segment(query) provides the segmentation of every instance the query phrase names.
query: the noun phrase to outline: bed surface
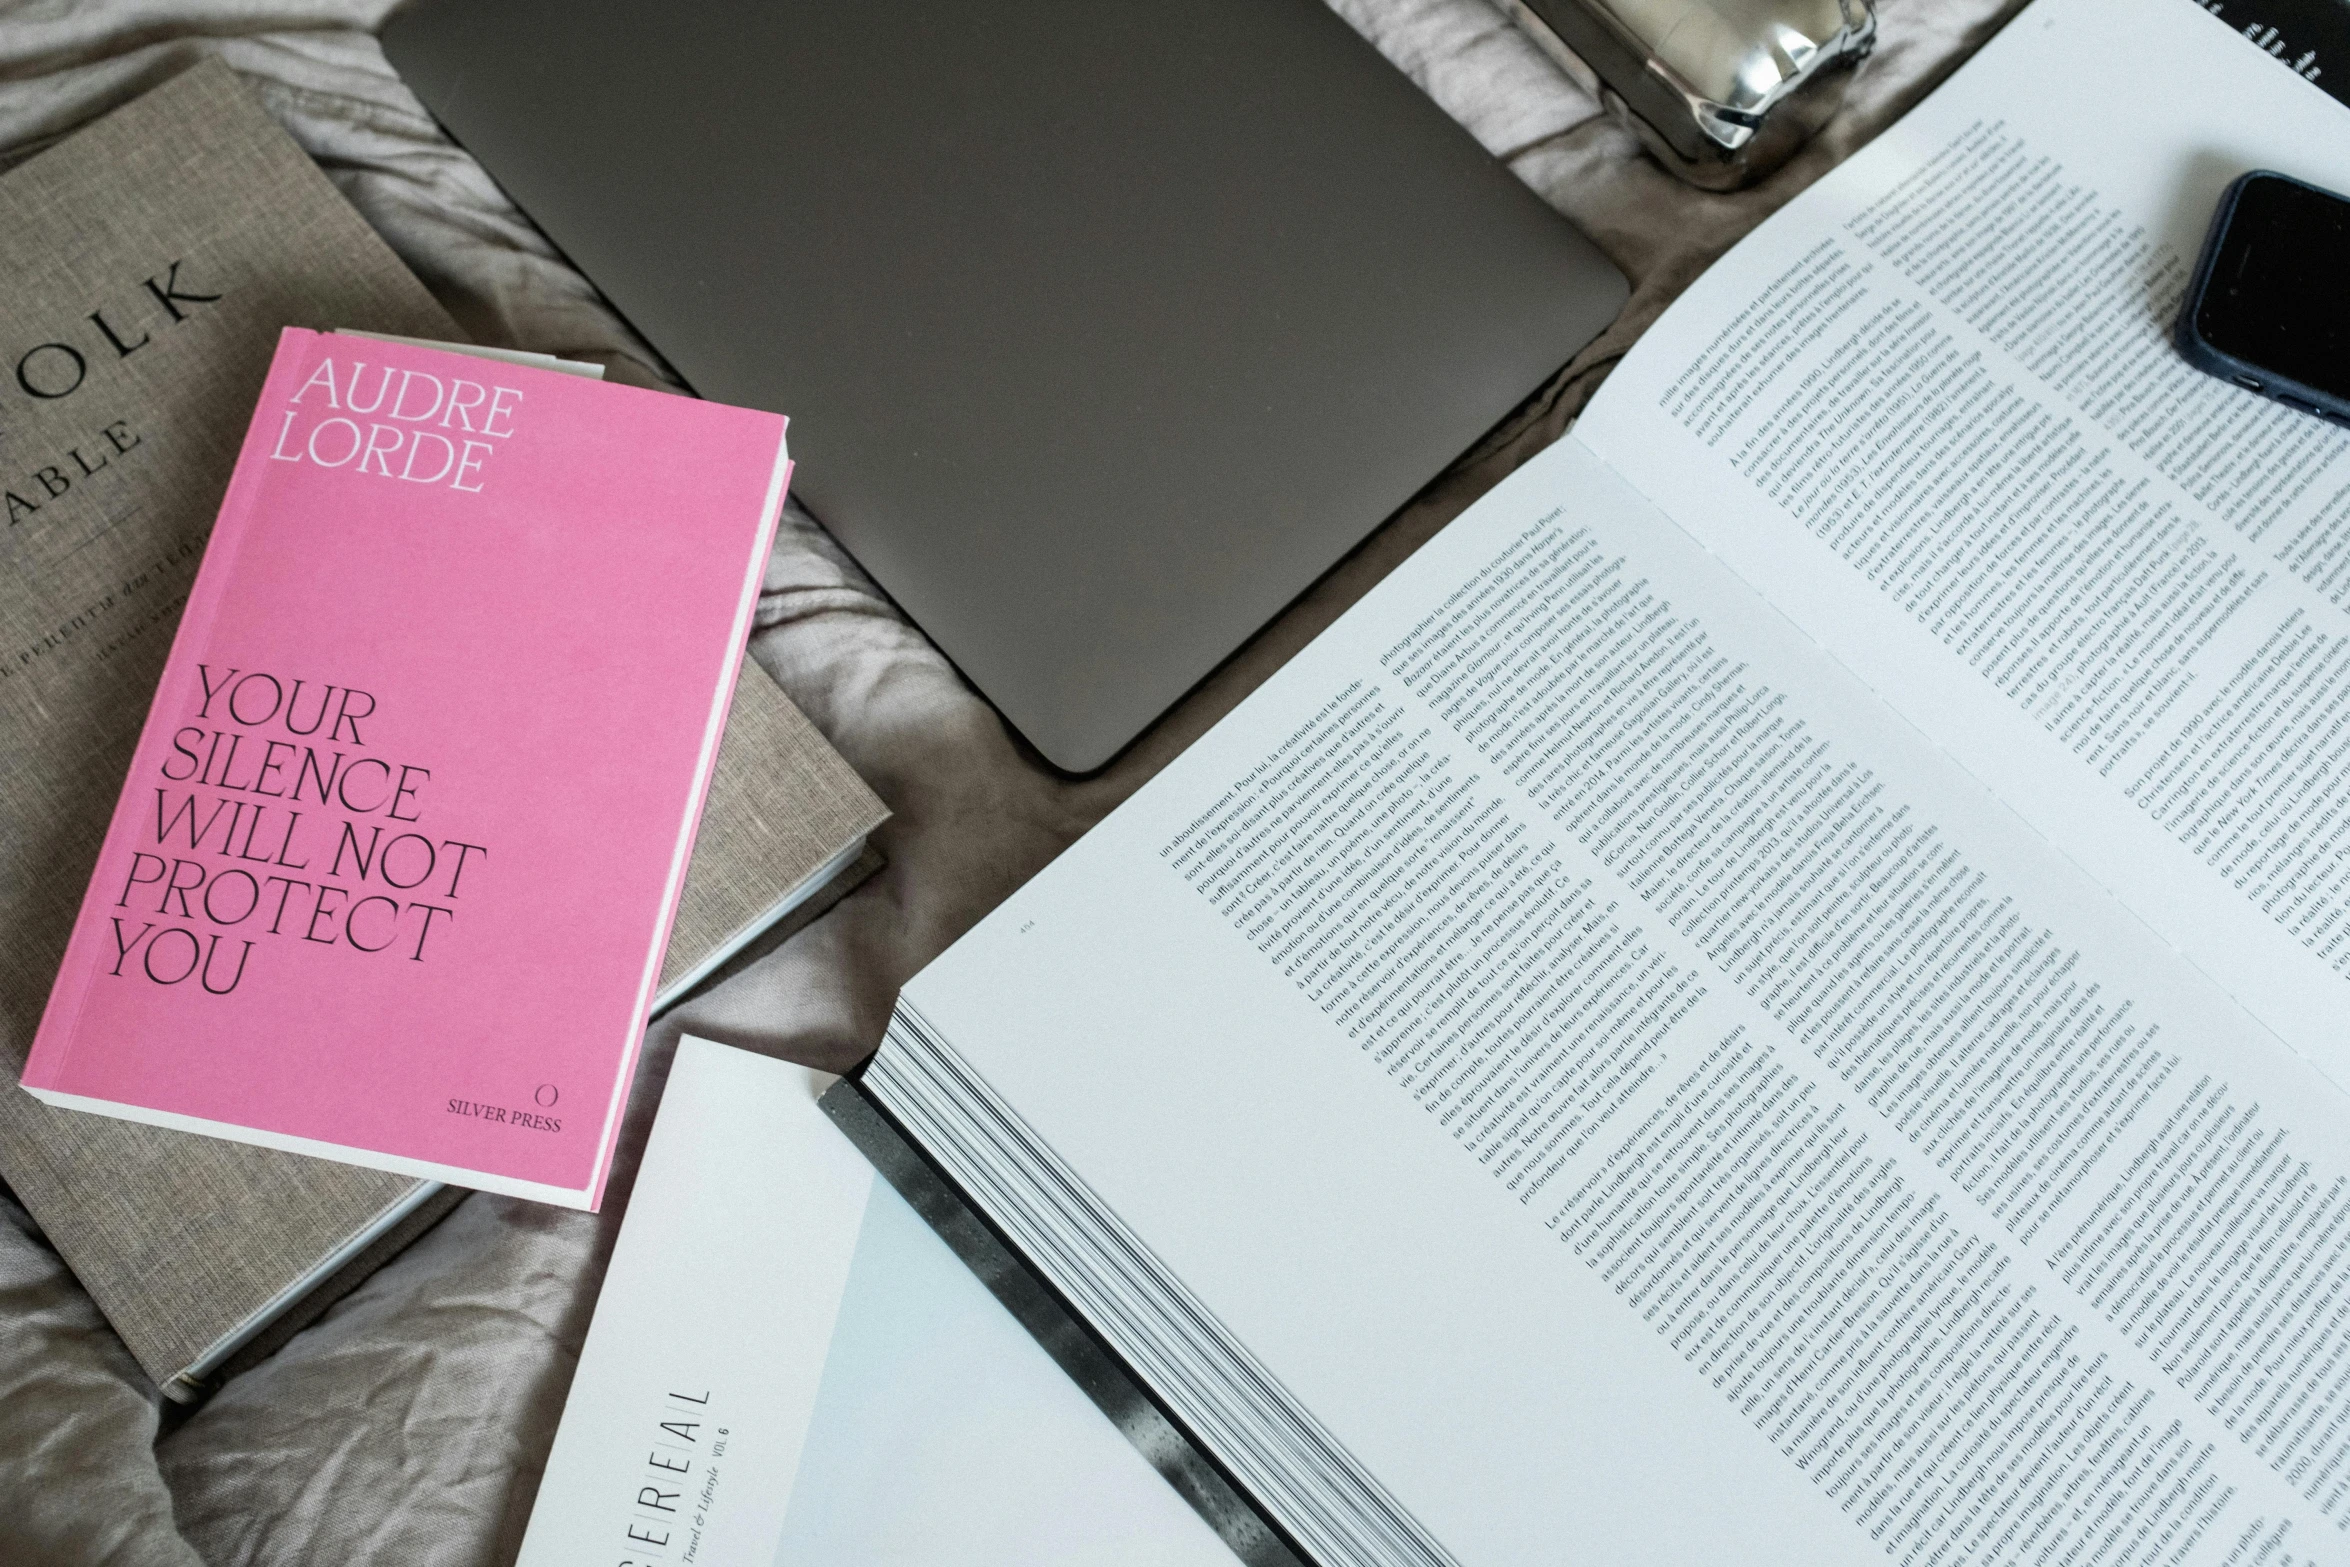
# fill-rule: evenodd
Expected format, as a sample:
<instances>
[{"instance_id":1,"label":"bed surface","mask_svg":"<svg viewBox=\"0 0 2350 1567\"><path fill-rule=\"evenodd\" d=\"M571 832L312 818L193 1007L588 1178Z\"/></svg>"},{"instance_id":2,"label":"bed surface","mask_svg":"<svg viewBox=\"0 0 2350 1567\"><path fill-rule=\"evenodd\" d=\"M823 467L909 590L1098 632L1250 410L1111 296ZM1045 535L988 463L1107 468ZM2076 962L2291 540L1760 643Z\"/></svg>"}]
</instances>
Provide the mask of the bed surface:
<instances>
[{"instance_id":1,"label":"bed surface","mask_svg":"<svg viewBox=\"0 0 2350 1567\"><path fill-rule=\"evenodd\" d=\"M1882 40L1838 119L1788 167L1754 191L1721 197L1678 185L1483 0L1334 0L1337 9L1534 189L1577 222L1633 280L1634 294L1618 322L1105 773L1073 783L1042 766L805 514L789 509L767 574L752 651L896 813L877 838L890 863L825 916L744 972L665 1017L645 1052L604 1213L591 1216L478 1194L282 1349L189 1413L169 1411L23 1213L0 1189L0 1561L12 1564L505 1564L514 1558L676 1036L687 1031L839 1071L873 1048L899 984L1213 722L1432 532L1564 429L1612 364L1682 286L1756 223L1913 103L2014 9L2013 0L1882 0ZM140 0L0 2L0 166L11 165L209 53L228 62L477 340L603 361L616 379L661 386L664 367L433 124L386 65L372 35L392 7L377 0Z\"/></svg>"}]
</instances>

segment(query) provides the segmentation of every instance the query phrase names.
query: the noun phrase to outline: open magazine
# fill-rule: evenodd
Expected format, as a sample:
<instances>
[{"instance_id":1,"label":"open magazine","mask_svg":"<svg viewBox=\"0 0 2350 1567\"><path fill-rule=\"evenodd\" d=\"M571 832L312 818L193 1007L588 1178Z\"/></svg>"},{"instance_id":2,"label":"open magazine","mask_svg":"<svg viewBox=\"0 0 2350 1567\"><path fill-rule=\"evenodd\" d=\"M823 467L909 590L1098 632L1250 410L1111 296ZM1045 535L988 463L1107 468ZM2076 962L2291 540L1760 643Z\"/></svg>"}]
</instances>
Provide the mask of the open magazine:
<instances>
[{"instance_id":1,"label":"open magazine","mask_svg":"<svg viewBox=\"0 0 2350 1567\"><path fill-rule=\"evenodd\" d=\"M1160 776L911 982L858 1092L933 1162L1305 1558L1340 1564L2032 1562L2084 1567L2350 1560L2350 896L2350 433L2192 372L2166 342L2203 228L2225 183L2254 166L2350 184L2350 116L2191 5L2038 0L1923 105L1759 229L1663 315L1565 438L1446 529Z\"/></svg>"}]
</instances>

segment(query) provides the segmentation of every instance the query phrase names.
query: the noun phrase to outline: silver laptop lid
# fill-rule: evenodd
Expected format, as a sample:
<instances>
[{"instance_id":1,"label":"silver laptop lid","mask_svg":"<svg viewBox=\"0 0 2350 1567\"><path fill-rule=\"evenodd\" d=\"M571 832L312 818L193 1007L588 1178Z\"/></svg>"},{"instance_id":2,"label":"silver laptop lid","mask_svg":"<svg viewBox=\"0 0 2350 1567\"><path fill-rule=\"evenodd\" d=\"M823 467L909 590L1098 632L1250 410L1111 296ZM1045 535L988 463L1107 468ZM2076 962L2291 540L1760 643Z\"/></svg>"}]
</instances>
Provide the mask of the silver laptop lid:
<instances>
[{"instance_id":1,"label":"silver laptop lid","mask_svg":"<svg viewBox=\"0 0 2350 1567\"><path fill-rule=\"evenodd\" d=\"M1048 761L1070 772L1097 769L1607 325L1627 293L1616 270L1318 0L899 0L426 0L390 21L386 53L435 114L701 395L791 414L796 494Z\"/></svg>"}]
</instances>

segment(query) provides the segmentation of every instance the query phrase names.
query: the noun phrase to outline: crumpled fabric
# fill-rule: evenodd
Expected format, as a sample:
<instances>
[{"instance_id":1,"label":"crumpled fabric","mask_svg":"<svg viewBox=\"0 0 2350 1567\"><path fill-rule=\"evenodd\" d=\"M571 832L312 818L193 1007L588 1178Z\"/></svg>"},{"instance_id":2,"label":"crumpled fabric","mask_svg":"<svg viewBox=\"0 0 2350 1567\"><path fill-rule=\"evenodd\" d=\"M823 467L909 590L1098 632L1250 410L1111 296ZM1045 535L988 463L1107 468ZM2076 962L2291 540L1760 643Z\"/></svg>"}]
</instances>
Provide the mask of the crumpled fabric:
<instances>
[{"instance_id":1,"label":"crumpled fabric","mask_svg":"<svg viewBox=\"0 0 2350 1567\"><path fill-rule=\"evenodd\" d=\"M896 813L876 839L889 865L789 943L657 1024L644 1054L603 1214L592 1216L478 1194L282 1349L189 1413L165 1406L20 1208L0 1199L0 1563L157 1567L211 1564L503 1564L514 1558L675 1041L685 1031L840 1071L873 1049L902 982L1183 748L1444 523L1564 429L1614 362L1686 284L1747 231L1919 98L2015 9L2014 0L1885 0L1881 44L1829 129L1768 183L1733 196L1678 185L1483 0L1332 0L1349 21L1534 189L1588 232L1634 281L1630 304L1606 333L1100 776L1070 782L1043 765L805 513L790 509L768 569L752 651ZM476 339L602 362L634 385L674 385L674 375L434 125L374 43L388 0L42 0L0 6L0 167L17 162L208 53L227 61Z\"/></svg>"}]
</instances>

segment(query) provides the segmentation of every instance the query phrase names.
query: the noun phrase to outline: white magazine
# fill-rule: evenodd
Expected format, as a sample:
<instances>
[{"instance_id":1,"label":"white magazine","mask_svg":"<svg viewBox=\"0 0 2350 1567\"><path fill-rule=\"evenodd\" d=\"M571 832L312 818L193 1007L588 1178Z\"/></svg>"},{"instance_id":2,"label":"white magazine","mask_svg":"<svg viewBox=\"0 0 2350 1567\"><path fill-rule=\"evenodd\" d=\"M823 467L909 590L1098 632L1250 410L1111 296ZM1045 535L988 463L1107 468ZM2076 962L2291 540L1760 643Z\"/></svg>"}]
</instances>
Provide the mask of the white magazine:
<instances>
[{"instance_id":1,"label":"white magazine","mask_svg":"<svg viewBox=\"0 0 2350 1567\"><path fill-rule=\"evenodd\" d=\"M697 1567L1103 1563L1135 1567L1231 1563L1231 1553L818 1109L823 1074L690 1037L681 1042L519 1558L519 1567L571 1567L580 1563Z\"/></svg>"}]
</instances>

